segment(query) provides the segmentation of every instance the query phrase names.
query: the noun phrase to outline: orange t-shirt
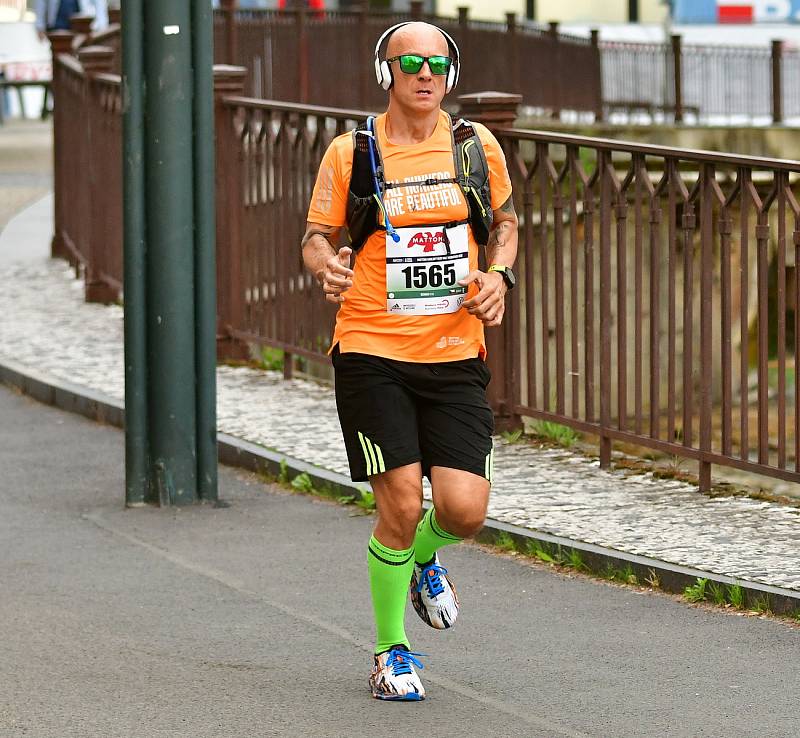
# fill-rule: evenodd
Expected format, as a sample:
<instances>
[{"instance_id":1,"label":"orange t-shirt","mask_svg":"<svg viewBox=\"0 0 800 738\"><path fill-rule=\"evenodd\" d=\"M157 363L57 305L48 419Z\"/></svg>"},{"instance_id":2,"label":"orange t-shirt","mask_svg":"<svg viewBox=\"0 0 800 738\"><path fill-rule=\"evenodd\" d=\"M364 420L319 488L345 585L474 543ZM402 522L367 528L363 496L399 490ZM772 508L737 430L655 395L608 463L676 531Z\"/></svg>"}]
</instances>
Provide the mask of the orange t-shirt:
<instances>
[{"instance_id":1,"label":"orange t-shirt","mask_svg":"<svg viewBox=\"0 0 800 738\"><path fill-rule=\"evenodd\" d=\"M442 362L485 356L483 324L463 308L453 313L429 315L403 315L387 311L385 230L377 230L369 238L355 260L353 286L344 293L345 300L338 312L332 346L339 344L341 353L354 352L411 362ZM455 176L449 116L442 110L432 137L421 143L404 145L390 143L385 134L386 114L377 117L375 126L386 180L393 183L432 178L447 179ZM388 190L384 198L390 221L395 228L466 220L468 209L458 183L437 186L401 187ZM308 214L308 221L338 227L346 226L346 205L353 158L352 132L333 139L321 163ZM511 195L511 184L502 150L494 136L481 124L473 124L483 145L489 167L492 209L497 210ZM468 227L469 270L478 269L478 245ZM474 296L478 290L474 283L469 287L468 297Z\"/></svg>"}]
</instances>

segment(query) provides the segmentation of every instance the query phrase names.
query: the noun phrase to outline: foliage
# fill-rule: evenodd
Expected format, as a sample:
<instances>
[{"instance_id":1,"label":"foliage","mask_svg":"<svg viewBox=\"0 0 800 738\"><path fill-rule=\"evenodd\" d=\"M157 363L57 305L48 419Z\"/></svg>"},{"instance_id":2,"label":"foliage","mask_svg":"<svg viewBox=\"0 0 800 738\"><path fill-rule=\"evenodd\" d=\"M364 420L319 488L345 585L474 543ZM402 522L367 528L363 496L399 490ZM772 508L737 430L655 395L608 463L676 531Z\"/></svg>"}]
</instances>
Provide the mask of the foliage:
<instances>
[{"instance_id":1,"label":"foliage","mask_svg":"<svg viewBox=\"0 0 800 738\"><path fill-rule=\"evenodd\" d=\"M727 604L726 593L724 585L714 582L709 582L708 589L710 595L710 599L717 605L723 606Z\"/></svg>"},{"instance_id":2,"label":"foliage","mask_svg":"<svg viewBox=\"0 0 800 738\"><path fill-rule=\"evenodd\" d=\"M537 436L554 444L568 448L573 446L579 438L579 434L573 429L564 425L549 421L537 420L531 426L533 433Z\"/></svg>"},{"instance_id":3,"label":"foliage","mask_svg":"<svg viewBox=\"0 0 800 738\"><path fill-rule=\"evenodd\" d=\"M512 552L516 550L516 543L512 536L504 531L498 533L494 543L495 546L503 551Z\"/></svg>"},{"instance_id":4,"label":"foliage","mask_svg":"<svg viewBox=\"0 0 800 738\"><path fill-rule=\"evenodd\" d=\"M265 346L261 351L261 360L262 368L275 371L283 371L284 363L284 350Z\"/></svg>"},{"instance_id":5,"label":"foliage","mask_svg":"<svg viewBox=\"0 0 800 738\"><path fill-rule=\"evenodd\" d=\"M373 511L376 509L374 493L364 490L360 490L361 494L361 498L355 499L354 504L365 511Z\"/></svg>"},{"instance_id":6,"label":"foliage","mask_svg":"<svg viewBox=\"0 0 800 738\"><path fill-rule=\"evenodd\" d=\"M706 590L709 580L706 578L697 578L694 584L687 586L684 591L684 598L690 602L701 602L707 600L707 594Z\"/></svg>"},{"instance_id":7,"label":"foliage","mask_svg":"<svg viewBox=\"0 0 800 738\"><path fill-rule=\"evenodd\" d=\"M504 431L500 434L506 442L510 444L514 444L519 442L522 438L523 434L523 429L516 429L512 431Z\"/></svg>"},{"instance_id":8,"label":"foliage","mask_svg":"<svg viewBox=\"0 0 800 738\"><path fill-rule=\"evenodd\" d=\"M314 491L313 482L307 473L301 473L294 478L291 483L292 488L299 491L308 493Z\"/></svg>"},{"instance_id":9,"label":"foliage","mask_svg":"<svg viewBox=\"0 0 800 738\"><path fill-rule=\"evenodd\" d=\"M740 585L736 584L734 585L729 585L728 590L728 601L735 609L742 609L744 605L744 590Z\"/></svg>"}]
</instances>

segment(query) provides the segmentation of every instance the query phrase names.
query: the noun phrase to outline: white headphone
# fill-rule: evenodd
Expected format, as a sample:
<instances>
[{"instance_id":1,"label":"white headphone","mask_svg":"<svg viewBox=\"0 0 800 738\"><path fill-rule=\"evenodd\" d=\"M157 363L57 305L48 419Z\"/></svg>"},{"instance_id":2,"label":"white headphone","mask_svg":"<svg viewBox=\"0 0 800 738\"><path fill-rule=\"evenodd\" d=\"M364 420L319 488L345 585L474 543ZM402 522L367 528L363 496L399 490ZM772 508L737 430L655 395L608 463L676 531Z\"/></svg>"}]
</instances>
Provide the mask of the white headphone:
<instances>
[{"instance_id":1,"label":"white headphone","mask_svg":"<svg viewBox=\"0 0 800 738\"><path fill-rule=\"evenodd\" d=\"M385 31L379 38L375 48L374 57L375 73L378 84L385 90L389 90L393 84L393 76L390 66L385 60L381 60L379 55L381 46L395 31L414 21L407 21L396 24ZM460 56L458 47L452 37L442 29L437 27L438 31L442 34L447 42L453 57L446 79L446 93L450 92L457 84L460 70Z\"/></svg>"}]
</instances>

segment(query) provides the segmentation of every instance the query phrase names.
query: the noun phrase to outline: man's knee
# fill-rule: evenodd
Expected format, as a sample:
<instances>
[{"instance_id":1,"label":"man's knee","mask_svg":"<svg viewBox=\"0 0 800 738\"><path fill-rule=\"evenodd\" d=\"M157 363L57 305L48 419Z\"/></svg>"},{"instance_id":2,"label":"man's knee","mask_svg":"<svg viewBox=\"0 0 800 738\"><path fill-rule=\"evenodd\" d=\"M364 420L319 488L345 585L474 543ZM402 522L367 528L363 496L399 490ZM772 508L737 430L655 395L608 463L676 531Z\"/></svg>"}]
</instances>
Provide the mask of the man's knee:
<instances>
[{"instance_id":1,"label":"man's knee","mask_svg":"<svg viewBox=\"0 0 800 738\"><path fill-rule=\"evenodd\" d=\"M397 499L388 499L379 511L383 517L393 519L399 524L405 526L415 527L419 521L421 516L422 506L420 497L413 495L398 495Z\"/></svg>"},{"instance_id":2,"label":"man's knee","mask_svg":"<svg viewBox=\"0 0 800 738\"><path fill-rule=\"evenodd\" d=\"M444 531L460 538L472 537L480 531L484 525L486 513L485 505L475 499L470 501L462 499L450 499L436 504L436 518L439 525Z\"/></svg>"},{"instance_id":3,"label":"man's knee","mask_svg":"<svg viewBox=\"0 0 800 738\"><path fill-rule=\"evenodd\" d=\"M390 471L371 479L375 494L379 520L378 527L382 533L395 542L397 546L401 540L404 548L412 543L422 510L422 497L421 476L418 466L414 465Z\"/></svg>"},{"instance_id":4,"label":"man's knee","mask_svg":"<svg viewBox=\"0 0 800 738\"><path fill-rule=\"evenodd\" d=\"M458 537L463 538L474 536L484 525L489 495L489 482L478 475L460 470L442 467L432 467L432 477L433 495L437 522L444 531Z\"/></svg>"}]
</instances>

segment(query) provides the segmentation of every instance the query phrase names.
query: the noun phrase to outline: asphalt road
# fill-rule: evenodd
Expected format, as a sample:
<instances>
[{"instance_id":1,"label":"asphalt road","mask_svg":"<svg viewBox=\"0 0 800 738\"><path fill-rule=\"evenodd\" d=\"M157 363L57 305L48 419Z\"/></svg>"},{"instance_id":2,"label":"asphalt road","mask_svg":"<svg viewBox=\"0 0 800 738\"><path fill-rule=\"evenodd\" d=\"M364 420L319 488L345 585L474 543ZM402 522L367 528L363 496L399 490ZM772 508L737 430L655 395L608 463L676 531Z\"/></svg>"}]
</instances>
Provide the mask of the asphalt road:
<instances>
[{"instance_id":1,"label":"asphalt road","mask_svg":"<svg viewBox=\"0 0 800 738\"><path fill-rule=\"evenodd\" d=\"M423 676L429 699L420 704L387 704L371 700L367 687L372 634L365 561L371 518L334 504L289 494L238 471L222 468L221 487L228 509L123 509L123 433L39 404L0 388L0 736L172 736L531 736L550 738L565 736L796 736L800 731L796 665L800 630L777 622L692 608L670 598L561 575L468 545L446 551L443 558L459 587L463 614L454 630L442 633L427 628L409 609L409 631L414 648L429 654Z\"/></svg>"}]
</instances>

